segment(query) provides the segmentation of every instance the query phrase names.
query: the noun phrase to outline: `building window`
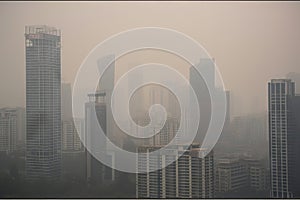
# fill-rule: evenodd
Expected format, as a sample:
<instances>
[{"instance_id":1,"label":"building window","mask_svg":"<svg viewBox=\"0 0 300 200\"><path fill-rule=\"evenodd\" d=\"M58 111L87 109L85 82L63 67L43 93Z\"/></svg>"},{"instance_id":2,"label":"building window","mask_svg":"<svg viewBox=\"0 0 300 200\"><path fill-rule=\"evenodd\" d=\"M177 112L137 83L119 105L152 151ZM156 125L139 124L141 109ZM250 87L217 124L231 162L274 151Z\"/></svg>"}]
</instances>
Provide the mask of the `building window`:
<instances>
[{"instance_id":1,"label":"building window","mask_svg":"<svg viewBox=\"0 0 300 200\"><path fill-rule=\"evenodd\" d=\"M32 40L26 39L26 47L32 47L33 45L33 44Z\"/></svg>"}]
</instances>

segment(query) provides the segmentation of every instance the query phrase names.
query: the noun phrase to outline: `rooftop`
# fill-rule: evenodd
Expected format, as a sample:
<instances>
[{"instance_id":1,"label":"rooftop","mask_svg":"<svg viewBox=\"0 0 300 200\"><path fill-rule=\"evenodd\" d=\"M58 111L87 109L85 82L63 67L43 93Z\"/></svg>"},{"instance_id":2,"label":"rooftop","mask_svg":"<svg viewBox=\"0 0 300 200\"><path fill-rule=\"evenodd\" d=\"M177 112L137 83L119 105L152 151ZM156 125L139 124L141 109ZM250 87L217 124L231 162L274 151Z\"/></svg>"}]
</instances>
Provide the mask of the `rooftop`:
<instances>
[{"instance_id":1,"label":"rooftop","mask_svg":"<svg viewBox=\"0 0 300 200\"><path fill-rule=\"evenodd\" d=\"M61 35L61 31L58 29L57 28L45 25L32 25L28 26L25 26L25 34L34 34L43 33L53 35L59 36Z\"/></svg>"}]
</instances>

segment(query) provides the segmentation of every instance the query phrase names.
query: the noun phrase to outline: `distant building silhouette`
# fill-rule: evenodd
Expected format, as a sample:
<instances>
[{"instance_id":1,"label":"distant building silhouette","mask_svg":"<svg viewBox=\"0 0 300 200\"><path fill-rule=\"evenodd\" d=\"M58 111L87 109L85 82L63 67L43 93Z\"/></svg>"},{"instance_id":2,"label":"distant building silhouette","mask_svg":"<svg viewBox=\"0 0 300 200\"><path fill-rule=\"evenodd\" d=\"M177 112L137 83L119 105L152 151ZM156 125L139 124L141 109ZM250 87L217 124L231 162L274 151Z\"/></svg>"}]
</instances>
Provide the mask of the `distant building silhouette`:
<instances>
[{"instance_id":1,"label":"distant building silhouette","mask_svg":"<svg viewBox=\"0 0 300 200\"><path fill-rule=\"evenodd\" d=\"M82 119L72 119L68 120L63 120L62 123L62 152L67 152L65 153L72 152L80 152L84 151L84 147L80 139L80 136L78 135L82 135L83 138L84 136L84 120ZM75 125L76 123L76 127Z\"/></svg>"},{"instance_id":2,"label":"distant building silhouette","mask_svg":"<svg viewBox=\"0 0 300 200\"><path fill-rule=\"evenodd\" d=\"M228 128L228 127L230 124L231 119L230 106L231 101L229 100L231 99L230 96L230 91L228 90L224 93L226 93L226 108L227 108L226 112L226 116L225 121L224 128Z\"/></svg>"},{"instance_id":3,"label":"distant building silhouette","mask_svg":"<svg viewBox=\"0 0 300 200\"><path fill-rule=\"evenodd\" d=\"M0 152L4 152L9 153L13 152L17 150L17 113L15 109L6 108L2 108L1 110L0 108Z\"/></svg>"},{"instance_id":4,"label":"distant building silhouette","mask_svg":"<svg viewBox=\"0 0 300 200\"><path fill-rule=\"evenodd\" d=\"M98 92L94 94L89 94L89 101L85 105L85 143L89 146L91 151L95 154L100 153L106 155L107 159L110 159L112 163L113 156L108 153L107 145L106 140L100 141L95 138L96 134L100 134L98 131L98 122L101 127L105 135L107 135L107 129L108 125L107 120L107 105L106 94L103 90L103 92ZM88 182L93 183L108 183L115 180L115 176L114 178L115 170L111 169L103 164L98 160L88 151L86 151L86 177Z\"/></svg>"},{"instance_id":5,"label":"distant building silhouette","mask_svg":"<svg viewBox=\"0 0 300 200\"><path fill-rule=\"evenodd\" d=\"M215 89L215 61L214 59L210 59L206 58L208 59L200 59L198 66L203 74L200 74L192 65L190 68L189 74L190 84L196 95L198 100L199 107L201 118L199 125L198 131L194 141L201 144L207 131L210 122L211 114L211 103L210 92L209 94L208 88L210 87ZM208 82L206 83L203 77L202 77L204 74L207 78ZM211 92L215 92L216 90L212 91L209 91Z\"/></svg>"},{"instance_id":6,"label":"distant building silhouette","mask_svg":"<svg viewBox=\"0 0 300 200\"><path fill-rule=\"evenodd\" d=\"M9 153L13 152L17 150L22 150L24 149L25 141L25 109L21 107L18 107L14 108L1 108L0 111L0 151Z\"/></svg>"},{"instance_id":7,"label":"distant building silhouette","mask_svg":"<svg viewBox=\"0 0 300 200\"><path fill-rule=\"evenodd\" d=\"M98 88L99 89L96 90L105 92L105 104L107 104L106 109L106 134L113 142L118 143L120 144L121 142L117 136L115 136L115 130L116 128L114 120L112 115L111 104L111 98L114 86L115 78L115 55L108 55L98 59L97 64L99 71L104 68L106 69L103 73L99 81Z\"/></svg>"},{"instance_id":8,"label":"distant building silhouette","mask_svg":"<svg viewBox=\"0 0 300 200\"><path fill-rule=\"evenodd\" d=\"M26 146L26 176L28 180L45 179L58 179L61 175L61 35L60 30L52 27L39 26L26 26L25 31L26 59Z\"/></svg>"},{"instance_id":9,"label":"distant building silhouette","mask_svg":"<svg viewBox=\"0 0 300 200\"><path fill-rule=\"evenodd\" d=\"M72 113L72 91L71 84L69 83L62 83L61 86L61 119L64 120L71 120L73 118Z\"/></svg>"}]
</instances>

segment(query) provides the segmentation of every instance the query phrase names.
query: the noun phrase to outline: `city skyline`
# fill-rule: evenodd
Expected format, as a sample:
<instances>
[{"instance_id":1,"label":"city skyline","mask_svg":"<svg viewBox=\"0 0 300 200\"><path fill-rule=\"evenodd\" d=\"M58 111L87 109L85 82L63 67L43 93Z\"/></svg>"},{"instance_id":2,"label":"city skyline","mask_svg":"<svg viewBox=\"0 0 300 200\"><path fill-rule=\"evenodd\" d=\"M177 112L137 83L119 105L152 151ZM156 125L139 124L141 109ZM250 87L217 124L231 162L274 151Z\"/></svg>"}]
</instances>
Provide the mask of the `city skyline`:
<instances>
[{"instance_id":1,"label":"city skyline","mask_svg":"<svg viewBox=\"0 0 300 200\"><path fill-rule=\"evenodd\" d=\"M0 58L1 62L0 85L0 198L188 198L300 198L300 60L300 11L300 2L215 2L112 2L37 2L2 2L0 6L0 23L4 28L1 34Z\"/></svg>"},{"instance_id":2,"label":"city skyline","mask_svg":"<svg viewBox=\"0 0 300 200\"><path fill-rule=\"evenodd\" d=\"M300 72L298 67L300 62L294 52L300 52L297 36L300 32L300 23L296 23L299 15L298 9L300 5L295 2L277 2L273 3L243 2L216 3L210 2L175 2L168 4L164 2L159 3L149 2L125 2L113 3L106 2L102 3L92 2L85 4L80 2L71 4L61 3L47 3L2 2L0 24L7 27L2 34L3 43L1 58L6 64L2 67L6 72L7 76L1 77L2 81L11 86L16 93L11 94L0 85L0 92L4 94L0 106L4 107L25 106L25 79L22 75L24 71L22 67L25 61L21 31L26 24L49 24L60 28L65 36L62 51L62 77L66 82L73 83L76 72L83 60L91 49L110 35L132 28L147 26L159 26L174 29L189 35L194 38L206 48L215 59L223 77L226 89L231 91L233 105L231 114L235 116L266 111L267 105L265 90L258 86L264 84L271 78L280 78L285 76L287 72ZM162 61L178 69L188 76L188 69L189 65L174 55L161 54L161 52L136 52L116 61L116 79L121 75L127 67L149 61ZM156 14L149 17L140 18L139 15L146 15L148 8L154 9ZM80 28L74 23L68 23L72 19L82 22ZM51 13L54 8L59 10L53 18ZM42 11L50 12L48 16L38 14ZM7 43L12 36L17 39L12 43ZM12 52L21 59L11 59ZM256 77L255 83L250 84L252 75ZM127 15L126 20L121 20L121 15ZM255 103L258 99L262 103L258 105ZM118 26L110 26L110 23L118 24ZM112 20L97 20L107 18ZM238 9L240 12L231 12ZM77 12L80 7L81 12ZM198 28L197 24L202 24ZM246 98L246 94L251 96ZM163 8L167 5L168 9Z\"/></svg>"},{"instance_id":3,"label":"city skyline","mask_svg":"<svg viewBox=\"0 0 300 200\"><path fill-rule=\"evenodd\" d=\"M83 123L76 120L80 120L75 118L73 123L72 115L70 116L71 111L71 107L68 103L71 99L72 92L70 90L70 84L61 82L60 78L60 63L59 61L60 57L54 56L57 48L60 48L60 38L57 41L54 36L60 37L60 31L56 29L51 27L43 26L29 26L31 27L26 27L25 42L27 61L26 65L28 78L27 79L28 83L27 87L28 97L27 95L28 100L27 101L28 105L26 110L30 113L35 110L30 109L33 106L32 101L36 103L36 99L45 100L44 95L50 94L52 92L59 91L62 86L65 88L63 93L56 94L56 103L59 102L59 107L61 101L64 105L64 107L57 109L47 111L48 116L52 111L57 111L61 112L61 116L65 118L61 121L63 128L61 140L58 144L59 145L62 141L62 145L58 148L62 148L65 152L65 156L69 153L81 152L85 152L86 156L85 160L86 164L86 181L96 181L99 179L101 184L105 184L113 182L116 180L116 174L115 170L110 171L110 168L105 167L101 166L99 161L94 158L92 158L88 151L81 151L81 142L85 144L89 140L90 142L95 139L88 139L92 133L88 134L88 130L92 127L90 122L86 121L90 119L90 117L85 117L85 126L85 130L83 130ZM191 188L187 191L183 191L176 189L172 188L175 183L173 179L169 179L169 183L166 179L170 178L169 175L164 178L166 182L160 182L160 179L156 179L157 183L155 181L156 176L166 176L164 169L154 172L150 172L150 176L157 174L150 180L154 181L149 184L151 185L143 185L139 181L137 191L137 197L187 197L185 198L194 197L199 197L199 196L211 198L215 196L214 189L215 185L211 185L211 183L214 179L215 175L211 171L212 175L209 175L209 182L202 185L202 189L198 188L195 184L188 185L185 181L187 179L185 170L189 169L188 160L192 158L187 157L187 160L184 161L186 165L178 175L172 164L165 169L171 169L175 170L173 173L176 173L179 181L184 181L177 186L178 187ZM265 177L265 167L264 169L260 163L259 165L260 160L256 160L250 157L250 159L246 158L236 163L239 167L235 169L236 165L233 165L232 168L227 169L228 170L240 170L240 166L243 167L243 171L238 172L243 174L241 182L236 185L236 189L242 189L249 185L257 191L264 191L266 188L266 176L264 179L263 177L259 178L259 173ZM96 108L96 113L100 122L102 128L104 128L107 133L106 127L110 124L108 116L106 116L107 110L107 103L111 100L105 98L110 92L108 91L112 90L111 84L113 84L111 74L114 74L114 62L112 68L112 70L106 75L109 75L100 81L99 88L100 93L92 94L88 94L90 101L86 103L86 109L94 105L102 97L98 103L100 103L102 107L100 110ZM147 147L140 146L139 148L148 148L152 149L159 148L164 143L168 143L172 137L174 130L166 129L163 134L167 134L160 139L166 139L166 141L159 142L158 145L154 143ZM211 84L215 85L214 76L213 72L215 67L214 63L209 60L203 60L202 66L208 73L208 75L212 76L210 85ZM192 72L197 73L191 70L190 73L192 73L191 79L191 83L196 91L197 94L202 94L197 87L202 88L201 91L204 89L201 82L197 82L197 76L193 76ZM79 133L78 131L79 136L84 134L83 139L85 140L81 141L79 140L74 123L80 123L80 127L82 128ZM289 95L295 95L295 84L286 87ZM53 70L47 67L48 64L52 64L57 73L55 73L54 79L47 79L51 74ZM220 180L219 184L228 184L225 182L235 181L235 176L231 177L231 179L227 180L223 180L222 176L218 175ZM197 162L191 166L193 170L189 172L190 174L195 173L200 173L202 169L199 171L193 171L196 166L199 167L197 159L193 157L192 161L196 159ZM163 101L162 98L166 94L162 91L157 93L158 102ZM148 187L147 194L143 191L142 193L147 196L140 196L139 188L140 186L142 191L144 187ZM15 138L16 136L14 150L8 150L8 152L16 151L17 145L17 135L16 131L13 133ZM291 77L297 82L299 77L294 73L286 73ZM39 60L34 58L46 54L49 56L50 60L42 59L44 57L40 57L39 62L36 61ZM31 134L35 130L27 128L27 138L32 138ZM176 169L183 166L184 155L177 162L182 163L181 165L176 164ZM163 187L169 188L169 189L158 192L150 188L153 187L160 190L159 188ZM220 188L218 192L229 192L235 189L226 188L222 190ZM218 158L216 162L212 157L208 163L218 162L217 161L222 163L222 159ZM34 95L40 91L40 97L36 98L32 98L34 96L30 96L31 92ZM190 181L197 183L204 181L200 179L191 179ZM293 195L299 195L296 193L284 195L284 197L293 197ZM40 79L36 79L36 72L41 71L43 73L39 74ZM27 140L27 150L28 152L28 147L32 148L32 144ZM286 81L290 83L290 79L276 79L280 81ZM137 181L141 179L139 177L145 177L141 174L137 174ZM228 115L226 115L226 123L230 123L230 120L228 119ZM46 89L54 83L52 90ZM49 48L47 51L43 51L43 48L47 47L48 44ZM152 90L149 90L150 94L156 91L153 87ZM42 51L35 51L34 48L41 48ZM165 155L160 155L161 157L156 157L163 160ZM39 84L35 84L34 80L40 80ZM230 97L228 91L226 91L226 98ZM153 100L153 96L150 95L150 101L157 102ZM108 159L114 159L113 154L110 154L111 157ZM271 182L272 190L273 192L273 187L272 182L273 178L271 178ZM33 122L30 118L26 117L29 119L29 123ZM106 144L103 144L101 148L105 148ZM209 168L210 172L213 168L213 165ZM272 83L277 80L275 79L271 79ZM26 153L27 160L30 154ZM156 163L158 160L153 162L150 166ZM270 87L269 85L269 99L270 97ZM35 54L38 52L42 52L42 54ZM106 62L102 60L97 64L104 62ZM269 112L272 112L269 105ZM297 102L295 101L293 105L295 106ZM44 85L47 81L48 86ZM37 175L41 178L42 174ZM40 40L45 43L39 43ZM39 102L35 105L38 105L42 102ZM15 125L16 126L17 121L14 121ZM46 124L51 121L46 121L45 120ZM49 135L55 134L55 129L54 132ZM213 154L212 150L209 155ZM45 109L49 109L46 105ZM293 154L293 156L297 156L297 154ZM26 168L28 171L28 163ZM154 187L152 184L158 185ZM47 87L42 88L42 86L47 86ZM200 99L197 100L202 102L202 100ZM299 110L300 106L296 107ZM34 161L31 158L30 162ZM276 90L273 88L272 92ZM201 95L197 97L202 98ZM10 109L3 109L3 111ZM99 148L98 145L94 147ZM190 155L193 156L195 152ZM247 163L245 166L243 162ZM46 44L44 46L40 44ZM53 59L53 62L49 62ZM63 99L60 99L62 95ZM39 125L36 122L35 125ZM31 125L26 127L32 127ZM203 151L199 149L197 151ZM226 164L229 161L225 161ZM294 182L290 183L294 185ZM40 111L45 111L43 109ZM272 145L270 147L272 150ZM54 164L50 166L55 166ZM271 169L271 174L273 173ZM45 174L46 178L48 176ZM93 97L95 98L93 101ZM204 114L208 114L207 112ZM51 116L49 119L51 120ZM3 121L4 123L7 121ZM230 125L228 124L226 127ZM109 131L110 133L113 131ZM273 155L272 153L269 155ZM113 160L110 162L114 162ZM202 162L200 159L200 163ZM55 76L59 75L58 77ZM172 134L169 136L167 135ZM118 174L117 179L118 181ZM205 192L210 191L207 193ZM38 90L35 89L38 88ZM77 137L77 139L74 138ZM225 174L226 170L225 168ZM177 185L177 179L176 182Z\"/></svg>"}]
</instances>

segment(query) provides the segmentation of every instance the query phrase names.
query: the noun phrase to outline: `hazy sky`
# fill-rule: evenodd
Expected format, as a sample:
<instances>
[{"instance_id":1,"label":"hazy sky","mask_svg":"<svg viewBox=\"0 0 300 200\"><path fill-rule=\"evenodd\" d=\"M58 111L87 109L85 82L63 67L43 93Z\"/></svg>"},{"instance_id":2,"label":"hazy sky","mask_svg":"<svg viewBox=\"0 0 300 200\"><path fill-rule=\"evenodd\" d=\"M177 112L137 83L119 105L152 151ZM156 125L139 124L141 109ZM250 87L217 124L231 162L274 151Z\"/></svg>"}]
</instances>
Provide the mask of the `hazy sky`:
<instances>
[{"instance_id":1,"label":"hazy sky","mask_svg":"<svg viewBox=\"0 0 300 200\"><path fill-rule=\"evenodd\" d=\"M234 96L239 99L233 101L235 114L243 114L249 112L258 112L266 110L266 84L269 79L284 77L289 71L300 72L300 2L167 2L36 2L0 2L0 92L1 96L0 107L7 106L25 106L25 62L24 29L25 25L43 24L57 27L62 30L62 72L63 80L67 82L73 82L78 68L89 52L95 45L112 35L132 28L148 26L154 26L174 29L190 36L202 44L216 61L222 75L226 88L232 91ZM185 74L188 66L181 65L180 61L176 62L172 59L171 63L177 65ZM129 60L126 65L139 63L144 56L137 56L140 60ZM168 56L163 59L168 60Z\"/></svg>"}]
</instances>

